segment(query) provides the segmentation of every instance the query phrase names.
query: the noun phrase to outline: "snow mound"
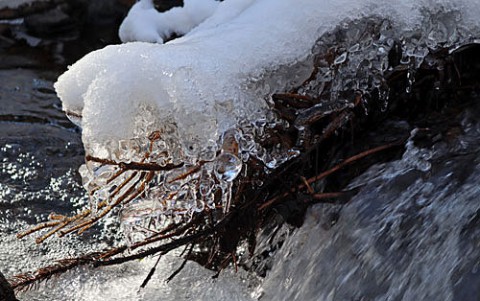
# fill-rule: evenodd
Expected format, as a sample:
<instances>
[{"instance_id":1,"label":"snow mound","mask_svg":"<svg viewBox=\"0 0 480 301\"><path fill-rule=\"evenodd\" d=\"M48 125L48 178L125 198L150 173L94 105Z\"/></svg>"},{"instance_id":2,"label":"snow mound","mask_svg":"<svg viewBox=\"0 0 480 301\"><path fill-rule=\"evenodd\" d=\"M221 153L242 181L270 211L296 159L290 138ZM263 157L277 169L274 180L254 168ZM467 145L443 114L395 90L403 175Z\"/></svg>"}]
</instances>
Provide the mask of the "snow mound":
<instances>
[{"instance_id":1,"label":"snow mound","mask_svg":"<svg viewBox=\"0 0 480 301\"><path fill-rule=\"evenodd\" d=\"M195 0L185 0L183 8L177 7L173 8L166 12L161 14L156 11L151 0L141 0L134 5L120 27L119 36L123 42L128 42L137 41L163 43L163 41L174 33L178 35L183 35L212 15L217 7L219 2L212 0L205 0L201 1Z\"/></svg>"}]
</instances>

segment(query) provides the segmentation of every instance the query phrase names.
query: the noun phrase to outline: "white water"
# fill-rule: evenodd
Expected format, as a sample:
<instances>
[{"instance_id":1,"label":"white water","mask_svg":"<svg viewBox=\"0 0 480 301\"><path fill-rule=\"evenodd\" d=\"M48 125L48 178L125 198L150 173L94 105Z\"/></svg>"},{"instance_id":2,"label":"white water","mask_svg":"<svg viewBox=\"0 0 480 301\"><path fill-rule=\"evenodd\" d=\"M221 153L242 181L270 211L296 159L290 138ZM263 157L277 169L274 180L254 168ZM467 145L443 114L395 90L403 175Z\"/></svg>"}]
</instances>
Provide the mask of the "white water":
<instances>
[{"instance_id":1,"label":"white water","mask_svg":"<svg viewBox=\"0 0 480 301\"><path fill-rule=\"evenodd\" d=\"M479 197L480 169L479 143L480 125L477 116L479 107L477 103L476 108L462 115L465 133L450 141L440 141L431 148L410 147L401 160L373 166L350 184L350 188L361 187L360 192L342 208L330 205L317 205L312 207L303 226L292 235L277 255L272 269L261 286L265 300L478 300L478 254L479 232L478 215L480 211ZM333 227L327 226L331 212L338 212L340 217ZM431 153L428 159L423 155L425 151ZM425 162L431 165L425 169Z\"/></svg>"}]
</instances>

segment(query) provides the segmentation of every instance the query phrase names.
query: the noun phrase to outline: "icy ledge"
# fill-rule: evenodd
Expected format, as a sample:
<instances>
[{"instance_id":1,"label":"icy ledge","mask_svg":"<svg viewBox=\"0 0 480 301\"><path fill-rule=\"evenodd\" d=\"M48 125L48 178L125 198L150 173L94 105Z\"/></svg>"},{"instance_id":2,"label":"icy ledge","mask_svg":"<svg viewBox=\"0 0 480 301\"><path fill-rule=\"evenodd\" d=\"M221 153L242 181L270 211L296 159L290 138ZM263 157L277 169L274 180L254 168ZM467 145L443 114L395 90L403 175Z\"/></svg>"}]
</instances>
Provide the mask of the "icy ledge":
<instances>
[{"instance_id":1,"label":"icy ledge","mask_svg":"<svg viewBox=\"0 0 480 301\"><path fill-rule=\"evenodd\" d=\"M318 37L346 19L354 19L366 15L388 15L405 25L406 30L420 22L420 11L423 6L418 1L406 0L396 4L379 4L369 0L359 1L342 0L333 2L316 0L290 1L263 0L255 1L228 0L219 4L210 17L183 37L162 45L136 42L112 46L88 54L61 76L55 86L65 111L74 118L82 116L83 140L88 150L95 144L103 144L108 141L143 137L151 132L161 130L168 124L176 128L176 138L196 157L210 142L216 142L227 129L234 128L240 120L255 120L266 116L268 96L273 92L283 91L305 79L311 70L288 70L297 72L273 72L281 66L293 66L301 62L307 63L313 46ZM130 30L134 37L140 38L147 28L131 26ZM420 1L448 7L455 6L447 1ZM140 130L138 126L146 111L151 115ZM466 6L468 0L457 2L458 7ZM141 0L132 10L145 3ZM206 4L212 9L212 2L207 0ZM123 32L130 27L124 24ZM154 13L145 8L144 13ZM132 21L140 21L139 16ZM152 26L156 24L152 18Z\"/></svg>"},{"instance_id":2,"label":"icy ledge","mask_svg":"<svg viewBox=\"0 0 480 301\"><path fill-rule=\"evenodd\" d=\"M187 217L196 211L201 211L206 207L215 208L219 205L228 211L231 183L242 169L242 163L251 155L261 158L271 168L286 158L265 159L254 137L262 134L264 125L276 123L268 105L272 93L286 91L304 81L311 74L312 52L317 40L340 24L370 16L388 16L389 21L406 32L420 28L426 12L458 11L461 18L454 24L460 27L477 27L480 8L474 0L447 1L443 0L408 0L386 3L369 0L358 1L350 0L327 1L313 0L229 0L219 3L208 1L201 5L205 9L189 24L184 17L192 13L192 8L200 5L187 0L184 7L169 11L162 15L155 12L148 1L143 0L134 6L121 29L121 35L127 40L161 41L171 32L184 33L192 28L185 36L162 45L140 42L111 46L87 55L61 76L55 86L66 113L83 127L83 142L88 156L112 162L133 162L152 163L166 167L169 171L157 173L151 180L144 202L130 205L138 207L125 208L126 221L136 221L139 213L161 217L173 213ZM108 197L109 193L129 177L136 179L134 173L116 177L118 167L91 160L81 170L85 185L95 203ZM385 59L386 53L374 48L374 56ZM222 200L220 205L213 194L221 189ZM355 62L354 57L357 50L353 50L347 62ZM344 64L346 55L337 57L338 64ZM391 45L381 37L373 37L386 45ZM449 32L440 27L435 32ZM169 15L171 22L165 25Z\"/></svg>"}]
</instances>

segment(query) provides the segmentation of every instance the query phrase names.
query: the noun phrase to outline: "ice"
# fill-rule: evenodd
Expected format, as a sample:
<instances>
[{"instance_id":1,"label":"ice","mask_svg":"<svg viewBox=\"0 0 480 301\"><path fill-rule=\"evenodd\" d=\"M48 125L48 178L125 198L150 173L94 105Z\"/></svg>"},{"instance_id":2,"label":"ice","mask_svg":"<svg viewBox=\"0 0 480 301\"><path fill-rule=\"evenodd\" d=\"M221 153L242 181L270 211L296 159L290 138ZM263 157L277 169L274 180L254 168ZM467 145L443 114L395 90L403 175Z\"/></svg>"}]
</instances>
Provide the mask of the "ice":
<instances>
[{"instance_id":1,"label":"ice","mask_svg":"<svg viewBox=\"0 0 480 301\"><path fill-rule=\"evenodd\" d=\"M215 165L214 169L216 177L220 180L228 182L232 181L237 177L240 172L242 167L242 163L239 158L232 154L225 153L219 156L215 161Z\"/></svg>"},{"instance_id":2,"label":"ice","mask_svg":"<svg viewBox=\"0 0 480 301\"><path fill-rule=\"evenodd\" d=\"M122 196L132 188L124 183L142 183L147 174L124 170L121 164L160 166L146 188L139 184L131 184L142 195L124 208L123 219L128 228L138 232L156 230L170 223L188 220L195 212L221 207L224 213L230 211L232 183L244 169L244 162L253 157L264 163L266 171L272 170L301 153L297 148L285 149L280 145L266 149L259 143L271 128L283 123L270 109L270 98L273 93L287 91L305 81L311 74L314 61L319 68L315 79L298 92L310 96L326 95L319 106L327 110L349 105L348 95L377 91L384 108L388 108L388 90L384 79L385 73L399 66L409 71L407 81L412 85L415 71L424 61L428 53L440 47L454 47L478 37L480 7L472 0L446 1L442 0L404 1L385 3L369 0L358 1L342 0L333 2L313 0L292 1L258 0L228 0L218 3L214 1L185 1L185 5L160 14L154 10L150 1L141 0L133 8L119 30L123 41L137 41L119 45L113 45L86 55L59 78L55 86L67 115L83 127L82 139L89 159L81 170L84 185L89 192L93 209L112 195ZM428 154L418 154L418 149L412 146L407 153L420 170L429 171ZM306 126L300 122L293 125L300 130L300 139L307 134L302 132ZM173 33L184 36L162 44ZM397 50L398 59L389 58L393 50Z\"/></svg>"},{"instance_id":3,"label":"ice","mask_svg":"<svg viewBox=\"0 0 480 301\"><path fill-rule=\"evenodd\" d=\"M265 126L268 107L264 99L271 92L282 90L305 79L308 73L291 81L284 76L268 78L277 85L262 85L262 75L269 67L273 72L272 59L277 64L284 65L307 59L315 38L318 25L313 22L303 22L294 28L289 25L302 18L307 9L322 11L311 1L304 1L305 9L283 16L292 3L287 2L279 4L269 0L252 3L241 1L226 1L219 4L213 16L183 37L163 45L135 42L106 48L89 54L58 79L56 88L67 114L80 121L83 129L83 141L88 155L123 163L136 162L154 163L162 166L183 164L183 169L159 174L153 185L159 185L159 195L168 200L163 211L187 216L205 206L214 207L212 194L217 190L223 191L222 204L228 206L231 195L229 182L236 178L249 154L263 153L250 137L261 132ZM128 173L109 182L109 177L120 170L118 166L105 173L98 169L100 164L88 162L83 170L84 184L91 193L93 207L105 196L105 191L112 191L133 173ZM238 147L222 149L224 134L233 129L238 129L241 122L249 126L237 133L235 144L249 140L248 151L242 155ZM191 184L205 178L212 187L202 189L204 195L197 199L197 188ZM291 36L282 47L276 47L277 39L271 33L277 26L282 36ZM272 167L279 160L261 157ZM273 19L267 21L261 14L268 10ZM249 53L240 50L239 45L255 50ZM149 139L152 133L159 133L154 139ZM280 24L270 27L273 20ZM188 4L178 11L188 10ZM297 30L306 34L296 35ZM259 86L263 89L250 89ZM263 25L255 24L260 20ZM241 139L243 133L247 139ZM146 4L141 2L136 7Z\"/></svg>"},{"instance_id":4,"label":"ice","mask_svg":"<svg viewBox=\"0 0 480 301\"><path fill-rule=\"evenodd\" d=\"M280 4L270 0L253 2L232 19L220 21L230 9L238 11L239 3L249 3L249 1L225 1L219 4L213 15L183 37L162 45L135 43L113 46L91 53L74 65L58 81L56 88L66 111L83 116L84 142L90 144L95 141L102 143L110 138L120 140L134 137L135 119L148 111L152 113L150 120L152 129L168 122L178 131L183 143L196 144L201 147L208 140L217 141L222 132L236 125L242 119L254 120L265 114L266 107L263 98L273 92L284 90L293 84L286 74L275 75L276 66L291 65L299 61L306 60L316 39L323 33L348 16L352 19L363 16L363 11L370 9L371 1L356 2L342 1L334 4L305 1L300 3L284 1ZM403 6L408 7L408 14L400 15L401 11L396 11L396 5L379 5L371 14L391 12L397 19L398 27L405 25L407 29L422 20L418 7L411 1L402 1ZM252 81L261 81L265 73L275 78L268 78L268 86L257 90L249 89ZM417 55L425 52L425 48L415 48L405 52ZM347 60L347 52L343 52L335 61L340 64ZM178 11L188 11L188 3ZM297 83L309 74L302 74ZM135 6L147 5L143 1ZM264 18L263 14L268 14L270 18ZM368 46L372 42L362 41ZM360 7L360 13L353 12Z\"/></svg>"}]
</instances>

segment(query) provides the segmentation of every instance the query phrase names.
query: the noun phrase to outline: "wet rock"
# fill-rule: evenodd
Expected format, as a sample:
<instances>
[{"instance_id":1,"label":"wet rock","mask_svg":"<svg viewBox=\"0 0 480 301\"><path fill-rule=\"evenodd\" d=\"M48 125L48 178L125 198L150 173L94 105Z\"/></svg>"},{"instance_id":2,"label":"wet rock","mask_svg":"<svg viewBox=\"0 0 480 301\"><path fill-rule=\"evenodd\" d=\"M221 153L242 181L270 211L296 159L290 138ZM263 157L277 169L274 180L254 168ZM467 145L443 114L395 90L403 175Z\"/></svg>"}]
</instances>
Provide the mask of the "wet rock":
<instances>
[{"instance_id":1,"label":"wet rock","mask_svg":"<svg viewBox=\"0 0 480 301\"><path fill-rule=\"evenodd\" d=\"M0 4L0 19L12 19L21 18L26 16L44 11L55 7L62 3L67 2L64 0L21 0L19 1L8 1L8 3Z\"/></svg>"},{"instance_id":2,"label":"wet rock","mask_svg":"<svg viewBox=\"0 0 480 301\"><path fill-rule=\"evenodd\" d=\"M56 7L52 9L38 14L34 14L25 18L25 24L27 28L33 35L38 36L51 36L56 34L60 34L64 32L68 32L72 31L75 26L75 20L73 19L59 7Z\"/></svg>"}]
</instances>

